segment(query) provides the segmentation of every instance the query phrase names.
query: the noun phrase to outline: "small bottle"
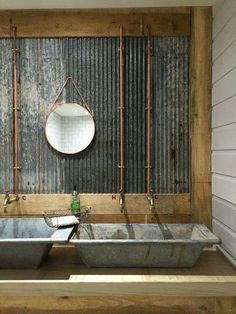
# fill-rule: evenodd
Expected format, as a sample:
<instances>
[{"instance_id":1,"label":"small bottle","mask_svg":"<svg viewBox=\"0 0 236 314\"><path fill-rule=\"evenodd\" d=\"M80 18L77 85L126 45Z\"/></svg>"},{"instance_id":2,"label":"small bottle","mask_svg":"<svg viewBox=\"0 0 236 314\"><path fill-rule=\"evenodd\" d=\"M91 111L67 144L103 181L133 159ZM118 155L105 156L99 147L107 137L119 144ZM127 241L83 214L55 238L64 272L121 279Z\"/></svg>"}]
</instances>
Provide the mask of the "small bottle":
<instances>
[{"instance_id":1,"label":"small bottle","mask_svg":"<svg viewBox=\"0 0 236 314\"><path fill-rule=\"evenodd\" d=\"M73 215L78 216L80 212L80 200L79 195L76 189L76 185L74 185L74 189L72 193L71 207L71 211Z\"/></svg>"}]
</instances>

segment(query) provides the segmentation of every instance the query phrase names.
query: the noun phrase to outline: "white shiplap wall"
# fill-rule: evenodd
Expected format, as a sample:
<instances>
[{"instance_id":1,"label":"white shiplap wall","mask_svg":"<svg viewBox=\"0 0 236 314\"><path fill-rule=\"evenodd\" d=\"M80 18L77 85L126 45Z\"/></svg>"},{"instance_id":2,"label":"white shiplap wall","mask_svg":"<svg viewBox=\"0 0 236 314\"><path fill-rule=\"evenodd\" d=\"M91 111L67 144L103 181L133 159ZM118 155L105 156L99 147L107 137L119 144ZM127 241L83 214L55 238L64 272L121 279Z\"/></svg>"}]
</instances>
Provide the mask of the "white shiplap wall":
<instances>
[{"instance_id":1,"label":"white shiplap wall","mask_svg":"<svg viewBox=\"0 0 236 314\"><path fill-rule=\"evenodd\" d=\"M236 266L236 0L217 0L213 8L213 69L212 78L213 82L212 97L212 170L212 188L213 198L212 203L213 225L213 230L222 240L222 247Z\"/></svg>"}]
</instances>

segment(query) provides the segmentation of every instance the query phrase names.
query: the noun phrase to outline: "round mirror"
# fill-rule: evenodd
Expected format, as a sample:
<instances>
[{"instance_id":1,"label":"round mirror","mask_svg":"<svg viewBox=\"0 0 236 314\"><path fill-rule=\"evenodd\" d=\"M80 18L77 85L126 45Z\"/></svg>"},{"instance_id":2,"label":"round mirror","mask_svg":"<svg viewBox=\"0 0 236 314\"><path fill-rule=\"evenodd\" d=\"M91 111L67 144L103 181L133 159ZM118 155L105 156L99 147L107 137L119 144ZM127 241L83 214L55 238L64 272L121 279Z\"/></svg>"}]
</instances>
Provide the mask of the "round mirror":
<instances>
[{"instance_id":1,"label":"round mirror","mask_svg":"<svg viewBox=\"0 0 236 314\"><path fill-rule=\"evenodd\" d=\"M45 131L46 137L49 143L53 148L62 153L69 154L74 154L83 151L91 142L94 136L95 132L95 123L93 118L88 110L82 106L76 103L64 103L62 104L58 104L56 107L49 115L46 122Z\"/></svg>"}]
</instances>

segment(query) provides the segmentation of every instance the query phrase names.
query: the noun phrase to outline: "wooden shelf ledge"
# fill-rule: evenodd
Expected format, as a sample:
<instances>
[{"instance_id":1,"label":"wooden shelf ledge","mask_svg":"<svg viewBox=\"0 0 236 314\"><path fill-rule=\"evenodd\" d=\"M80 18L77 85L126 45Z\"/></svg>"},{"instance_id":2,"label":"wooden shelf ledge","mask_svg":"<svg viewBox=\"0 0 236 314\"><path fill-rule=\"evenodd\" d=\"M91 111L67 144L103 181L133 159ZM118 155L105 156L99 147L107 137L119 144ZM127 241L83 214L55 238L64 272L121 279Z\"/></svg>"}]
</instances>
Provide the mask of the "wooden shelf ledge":
<instances>
[{"instance_id":1,"label":"wooden shelf ledge","mask_svg":"<svg viewBox=\"0 0 236 314\"><path fill-rule=\"evenodd\" d=\"M236 276L165 276L151 275L147 276L139 275L72 275L69 280L5 280L0 281L0 292L1 296L136 296L140 295L151 296L188 296L199 297L236 296Z\"/></svg>"}]
</instances>

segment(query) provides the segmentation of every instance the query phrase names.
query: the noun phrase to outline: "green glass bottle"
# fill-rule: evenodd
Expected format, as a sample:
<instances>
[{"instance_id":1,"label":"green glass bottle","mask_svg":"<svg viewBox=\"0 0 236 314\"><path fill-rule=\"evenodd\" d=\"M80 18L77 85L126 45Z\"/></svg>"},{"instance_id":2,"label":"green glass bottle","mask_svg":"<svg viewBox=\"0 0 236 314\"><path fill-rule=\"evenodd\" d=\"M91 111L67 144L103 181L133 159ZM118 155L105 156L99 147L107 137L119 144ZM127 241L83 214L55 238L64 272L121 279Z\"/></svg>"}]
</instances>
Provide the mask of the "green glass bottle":
<instances>
[{"instance_id":1,"label":"green glass bottle","mask_svg":"<svg viewBox=\"0 0 236 314\"><path fill-rule=\"evenodd\" d=\"M80 213L80 200L79 195L76 188L76 185L74 185L74 189L72 193L71 207L71 211L73 215L78 216Z\"/></svg>"}]
</instances>

